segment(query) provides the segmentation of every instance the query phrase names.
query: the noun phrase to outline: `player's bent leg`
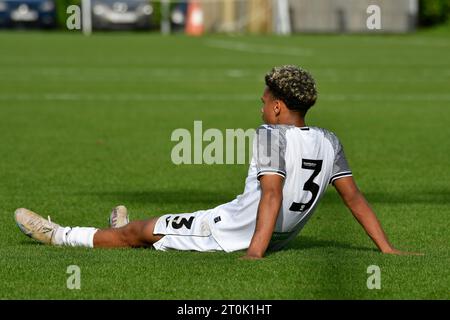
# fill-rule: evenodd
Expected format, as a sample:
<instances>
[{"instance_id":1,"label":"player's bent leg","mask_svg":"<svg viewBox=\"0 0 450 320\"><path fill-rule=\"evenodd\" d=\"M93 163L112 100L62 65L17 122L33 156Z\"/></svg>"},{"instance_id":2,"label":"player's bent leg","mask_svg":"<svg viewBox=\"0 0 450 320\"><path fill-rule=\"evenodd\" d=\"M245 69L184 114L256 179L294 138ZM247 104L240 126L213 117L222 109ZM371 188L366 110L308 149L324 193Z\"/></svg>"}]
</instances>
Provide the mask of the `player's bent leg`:
<instances>
[{"instance_id":1,"label":"player's bent leg","mask_svg":"<svg viewBox=\"0 0 450 320\"><path fill-rule=\"evenodd\" d=\"M93 245L95 248L132 247L136 248L139 247L147 247L160 240L164 235L154 235L153 233L158 217L146 220L129 222L125 227L99 230L94 234Z\"/></svg>"}]
</instances>

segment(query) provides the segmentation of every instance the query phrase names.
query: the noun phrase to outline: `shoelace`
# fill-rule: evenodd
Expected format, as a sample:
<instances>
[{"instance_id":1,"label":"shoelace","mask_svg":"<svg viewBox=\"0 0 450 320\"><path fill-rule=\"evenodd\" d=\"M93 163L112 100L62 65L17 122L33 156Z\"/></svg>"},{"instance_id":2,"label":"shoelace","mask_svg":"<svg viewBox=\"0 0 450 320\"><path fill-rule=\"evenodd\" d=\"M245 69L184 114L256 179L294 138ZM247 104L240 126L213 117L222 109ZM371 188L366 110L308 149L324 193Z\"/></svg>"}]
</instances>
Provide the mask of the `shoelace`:
<instances>
[{"instance_id":1,"label":"shoelace","mask_svg":"<svg viewBox=\"0 0 450 320\"><path fill-rule=\"evenodd\" d=\"M37 220L33 220L29 221L29 224L31 228L35 228L37 230L35 231L42 232L49 231L47 225L46 227L42 220L36 219ZM52 222L49 215L47 219L50 224L52 224Z\"/></svg>"}]
</instances>

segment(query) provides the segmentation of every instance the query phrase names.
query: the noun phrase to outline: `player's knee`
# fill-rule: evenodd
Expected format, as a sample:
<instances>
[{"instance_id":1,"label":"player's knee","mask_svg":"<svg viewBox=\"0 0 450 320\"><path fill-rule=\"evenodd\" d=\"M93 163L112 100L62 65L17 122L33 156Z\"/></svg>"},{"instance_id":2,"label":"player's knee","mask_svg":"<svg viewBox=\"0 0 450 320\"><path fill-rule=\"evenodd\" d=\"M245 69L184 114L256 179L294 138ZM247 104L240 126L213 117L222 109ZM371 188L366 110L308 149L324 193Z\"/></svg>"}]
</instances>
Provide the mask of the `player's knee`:
<instances>
[{"instance_id":1,"label":"player's knee","mask_svg":"<svg viewBox=\"0 0 450 320\"><path fill-rule=\"evenodd\" d=\"M144 244L140 241L141 237L140 232L142 228L137 224L135 223L131 223L122 228L121 233L121 240L129 246L132 247L138 247L143 245Z\"/></svg>"},{"instance_id":2,"label":"player's knee","mask_svg":"<svg viewBox=\"0 0 450 320\"><path fill-rule=\"evenodd\" d=\"M162 236L154 235L154 231L156 223L158 219L159 218L154 218L152 219L146 220L144 226L143 224L142 233L142 241L146 242L148 244L152 244L159 240Z\"/></svg>"}]
</instances>

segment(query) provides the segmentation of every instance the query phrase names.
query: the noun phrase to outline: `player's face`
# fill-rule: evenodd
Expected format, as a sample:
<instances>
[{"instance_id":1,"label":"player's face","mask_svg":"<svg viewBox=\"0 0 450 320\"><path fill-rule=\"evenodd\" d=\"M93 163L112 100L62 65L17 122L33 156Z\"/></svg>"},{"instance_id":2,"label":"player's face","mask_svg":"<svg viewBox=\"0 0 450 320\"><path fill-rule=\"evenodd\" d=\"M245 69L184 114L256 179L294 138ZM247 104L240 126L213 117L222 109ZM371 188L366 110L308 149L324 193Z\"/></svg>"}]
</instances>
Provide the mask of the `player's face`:
<instances>
[{"instance_id":1,"label":"player's face","mask_svg":"<svg viewBox=\"0 0 450 320\"><path fill-rule=\"evenodd\" d=\"M275 105L276 107L277 100L273 98L273 97L268 88L266 87L264 91L263 95L261 98L263 105L261 109L262 117L264 123L269 124L276 124L277 122L277 115Z\"/></svg>"}]
</instances>

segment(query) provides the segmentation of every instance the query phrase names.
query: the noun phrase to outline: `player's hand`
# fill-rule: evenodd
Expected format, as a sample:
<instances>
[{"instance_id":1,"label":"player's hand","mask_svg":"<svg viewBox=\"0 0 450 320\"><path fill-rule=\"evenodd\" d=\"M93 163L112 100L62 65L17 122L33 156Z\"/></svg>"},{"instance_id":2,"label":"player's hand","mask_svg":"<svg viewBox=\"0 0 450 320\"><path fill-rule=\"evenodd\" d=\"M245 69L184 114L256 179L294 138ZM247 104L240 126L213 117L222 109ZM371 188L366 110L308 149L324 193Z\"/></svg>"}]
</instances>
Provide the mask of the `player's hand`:
<instances>
[{"instance_id":1,"label":"player's hand","mask_svg":"<svg viewBox=\"0 0 450 320\"><path fill-rule=\"evenodd\" d=\"M416 252L410 252L398 250L394 248L391 248L382 252L385 254L400 255L411 255L422 256L425 254Z\"/></svg>"}]
</instances>

